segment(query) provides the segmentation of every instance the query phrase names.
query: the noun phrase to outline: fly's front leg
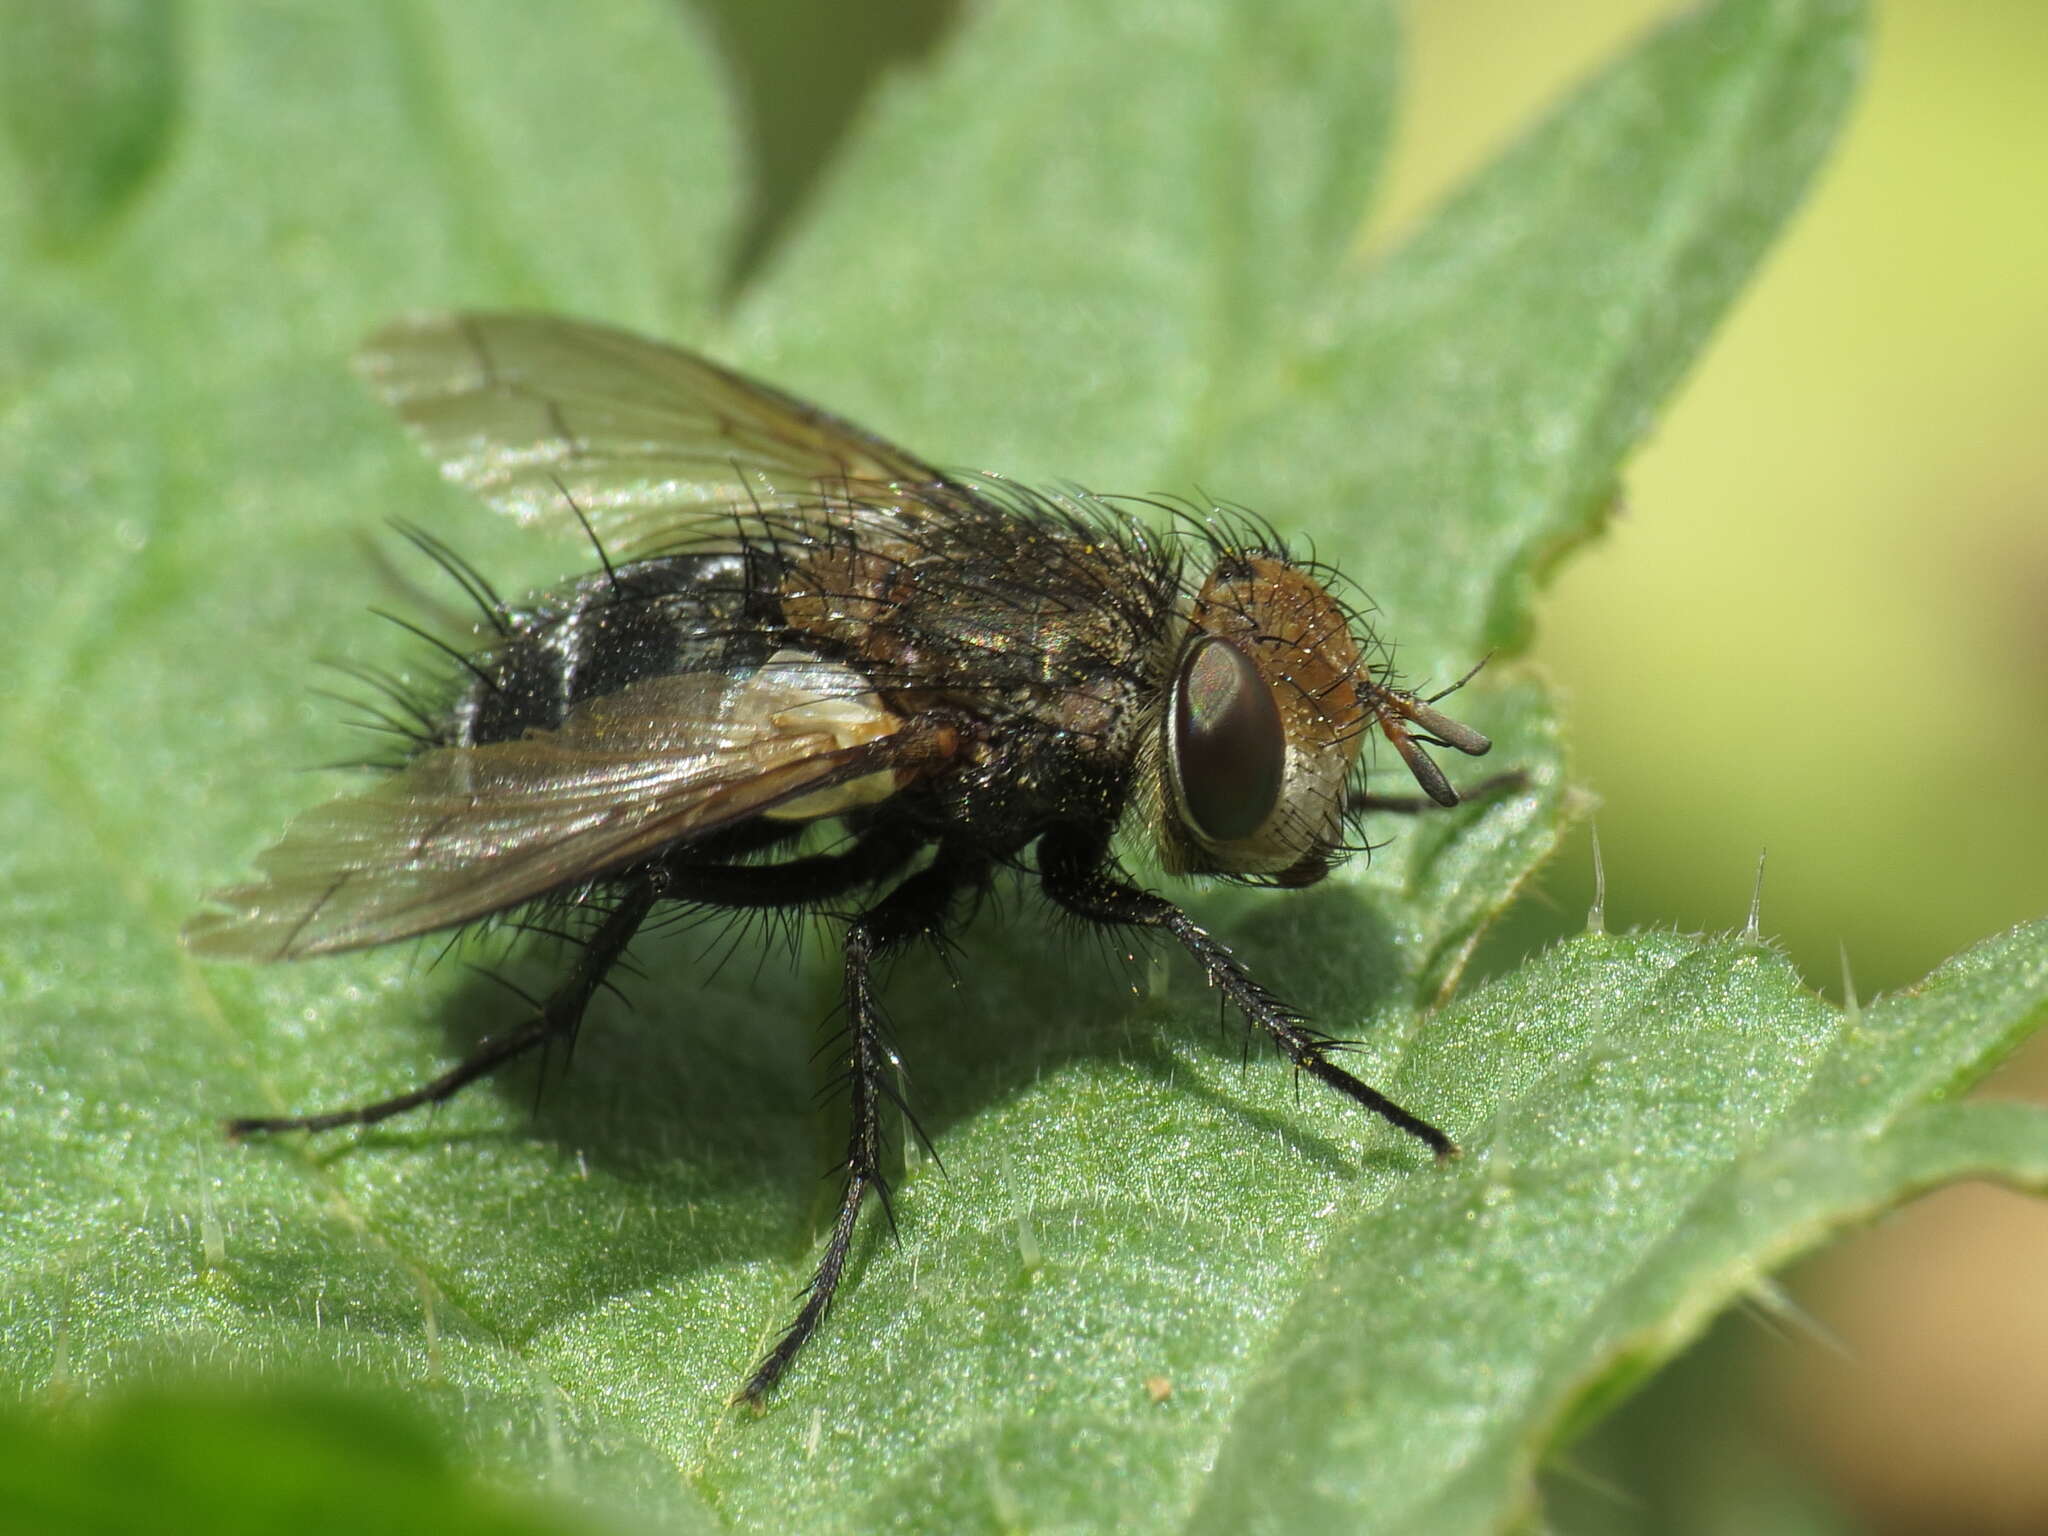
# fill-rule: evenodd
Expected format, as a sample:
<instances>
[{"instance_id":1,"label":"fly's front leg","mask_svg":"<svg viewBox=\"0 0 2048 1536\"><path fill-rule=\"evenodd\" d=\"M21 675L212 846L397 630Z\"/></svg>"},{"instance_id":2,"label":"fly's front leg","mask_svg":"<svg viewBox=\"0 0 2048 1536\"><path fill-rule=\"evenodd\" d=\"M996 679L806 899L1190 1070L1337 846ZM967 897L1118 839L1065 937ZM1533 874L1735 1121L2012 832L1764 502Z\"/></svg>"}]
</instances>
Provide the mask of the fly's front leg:
<instances>
[{"instance_id":1,"label":"fly's front leg","mask_svg":"<svg viewBox=\"0 0 2048 1536\"><path fill-rule=\"evenodd\" d=\"M321 1131L354 1124L372 1124L412 1109L443 1102L468 1085L531 1050L559 1038L573 1039L592 996L624 951L655 901L664 894L662 877L657 872L635 880L589 940L569 976L529 1020L513 1031L483 1040L460 1064L415 1089L369 1104L309 1115L235 1118L226 1123L229 1138L294 1130Z\"/></svg>"},{"instance_id":2,"label":"fly's front leg","mask_svg":"<svg viewBox=\"0 0 2048 1536\"><path fill-rule=\"evenodd\" d=\"M882 1105L891 1095L885 1076L897 1063L886 1038L872 975L877 961L913 940L942 931L947 910L956 894L986 877L983 863L948 861L943 852L937 862L907 880L849 926L844 943L844 991L846 1055L842 1077L848 1087L851 1125L845 1163L846 1183L839 1211L821 1258L808 1283L799 1313L736 1396L736 1401L758 1402L773 1388L829 1310L844 1273L864 1199L872 1189L888 1207L889 1189L883 1173Z\"/></svg>"},{"instance_id":3,"label":"fly's front leg","mask_svg":"<svg viewBox=\"0 0 2048 1536\"><path fill-rule=\"evenodd\" d=\"M1121 880L1102 840L1090 838L1044 839L1038 852L1041 883L1048 896L1062 908L1099 924L1150 929L1171 935L1203 968L1210 981L1299 1068L1428 1145L1440 1161L1458 1156L1458 1146L1449 1136L1330 1061L1333 1040L1305 1026L1303 1017L1250 976L1229 950L1170 900Z\"/></svg>"}]
</instances>

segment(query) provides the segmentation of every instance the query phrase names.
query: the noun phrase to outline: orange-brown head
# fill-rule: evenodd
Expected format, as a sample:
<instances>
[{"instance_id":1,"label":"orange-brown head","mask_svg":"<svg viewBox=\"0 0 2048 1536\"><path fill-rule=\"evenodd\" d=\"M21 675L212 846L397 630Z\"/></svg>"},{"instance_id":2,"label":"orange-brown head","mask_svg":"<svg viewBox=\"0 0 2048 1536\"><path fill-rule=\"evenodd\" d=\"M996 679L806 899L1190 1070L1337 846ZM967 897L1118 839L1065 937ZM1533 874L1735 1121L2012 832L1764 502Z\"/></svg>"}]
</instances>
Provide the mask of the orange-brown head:
<instances>
[{"instance_id":1,"label":"orange-brown head","mask_svg":"<svg viewBox=\"0 0 2048 1536\"><path fill-rule=\"evenodd\" d=\"M1169 873L1225 875L1292 887L1321 880L1346 850L1347 798L1364 740L1374 725L1383 730L1432 799L1455 805L1458 798L1406 726L1419 724L1425 740L1478 756L1490 747L1488 740L1373 676L1345 610L1311 572L1276 554L1227 554L1196 593L1163 715L1159 779L1161 856Z\"/></svg>"}]
</instances>

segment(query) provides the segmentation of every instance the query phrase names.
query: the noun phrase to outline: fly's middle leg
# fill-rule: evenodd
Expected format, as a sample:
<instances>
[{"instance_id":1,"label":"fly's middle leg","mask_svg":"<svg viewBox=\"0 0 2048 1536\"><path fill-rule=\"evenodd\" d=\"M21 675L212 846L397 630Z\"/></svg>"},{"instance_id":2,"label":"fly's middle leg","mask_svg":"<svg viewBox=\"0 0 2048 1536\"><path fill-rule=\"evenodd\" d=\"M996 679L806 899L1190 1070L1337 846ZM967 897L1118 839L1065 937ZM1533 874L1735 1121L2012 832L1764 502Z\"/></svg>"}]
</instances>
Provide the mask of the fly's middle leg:
<instances>
[{"instance_id":1,"label":"fly's middle leg","mask_svg":"<svg viewBox=\"0 0 2048 1536\"><path fill-rule=\"evenodd\" d=\"M934 863L903 882L848 927L844 944L845 1051L840 1079L848 1088L850 1125L844 1168L846 1181L839 1210L822 1255L805 1288L799 1312L735 1397L735 1401L758 1403L774 1387L830 1309L849 1258L862 1206L871 1190L888 1210L890 1189L883 1169L883 1105L904 1106L889 1079L900 1063L887 1040L873 976L877 962L916 939L940 934L954 897L987 876L982 861L949 859L943 851Z\"/></svg>"}]
</instances>

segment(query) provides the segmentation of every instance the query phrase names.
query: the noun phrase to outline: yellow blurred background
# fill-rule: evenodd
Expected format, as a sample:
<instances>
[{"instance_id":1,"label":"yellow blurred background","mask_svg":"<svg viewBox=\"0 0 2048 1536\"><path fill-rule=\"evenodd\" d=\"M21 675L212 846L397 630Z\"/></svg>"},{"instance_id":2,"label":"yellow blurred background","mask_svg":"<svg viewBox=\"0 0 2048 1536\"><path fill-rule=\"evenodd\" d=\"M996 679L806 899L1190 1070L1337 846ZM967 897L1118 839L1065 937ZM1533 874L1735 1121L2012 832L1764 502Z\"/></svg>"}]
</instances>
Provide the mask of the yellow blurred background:
<instances>
[{"instance_id":1,"label":"yellow blurred background","mask_svg":"<svg viewBox=\"0 0 2048 1536\"><path fill-rule=\"evenodd\" d=\"M1535 654L1565 688L1577 778L1598 793L1610 922L1727 928L1740 922L1760 849L1770 851L1762 917L1816 987L1839 998L1845 953L1859 991L1900 988L1975 939L2048 910L2048 4L2038 0L1894 0L1881 4L1864 94L1812 197L1626 475L1627 509L1607 537L1569 560L1541 603ZM2048 1205L1975 1187L1943 1194L1806 1268L1796 1291L1839 1350L1794 1331L1767 1351L1762 1418L1875 1529L2048 1531ZM1366 239L1383 247L1562 90L1672 8L1658 0L1415 0L1409 15L1409 90L1391 185ZM1578 927L1591 891L1590 847L1582 832L1501 941L1509 949ZM2036 1047L1991 1089L2048 1098L2048 1048Z\"/></svg>"}]
</instances>

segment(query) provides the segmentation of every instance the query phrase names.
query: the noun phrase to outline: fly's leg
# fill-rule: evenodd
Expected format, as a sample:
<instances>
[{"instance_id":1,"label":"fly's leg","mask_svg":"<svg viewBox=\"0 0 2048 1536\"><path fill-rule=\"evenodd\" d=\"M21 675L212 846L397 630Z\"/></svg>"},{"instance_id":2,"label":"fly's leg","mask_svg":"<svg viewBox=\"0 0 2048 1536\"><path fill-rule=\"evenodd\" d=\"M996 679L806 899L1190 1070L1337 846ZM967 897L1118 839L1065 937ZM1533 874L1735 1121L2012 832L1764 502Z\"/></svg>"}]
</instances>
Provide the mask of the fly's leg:
<instances>
[{"instance_id":1,"label":"fly's leg","mask_svg":"<svg viewBox=\"0 0 2048 1536\"><path fill-rule=\"evenodd\" d=\"M1303 1017L1250 976L1229 950L1171 901L1118 878L1103 840L1093 837L1043 840L1039 854L1040 880L1048 896L1061 907L1094 923L1150 929L1172 936L1203 968L1210 982L1257 1027L1266 1033L1294 1065L1429 1146L1440 1162L1458 1156L1458 1146L1448 1135L1334 1064L1329 1058L1335 1042L1306 1026Z\"/></svg>"},{"instance_id":2,"label":"fly's leg","mask_svg":"<svg viewBox=\"0 0 2048 1536\"><path fill-rule=\"evenodd\" d=\"M954 895L985 876L984 865L946 860L941 859L905 881L849 926L844 943L845 1066L841 1078L849 1088L850 1133L845 1161L846 1182L840 1207L822 1256L805 1288L799 1313L733 1399L757 1404L770 1392L828 1312L844 1273L864 1200L871 1189L889 1209L889 1187L882 1172L883 1144L881 1116L884 1099L896 1100L886 1076L898 1063L886 1039L872 976L876 962L916 938L940 933Z\"/></svg>"},{"instance_id":3,"label":"fly's leg","mask_svg":"<svg viewBox=\"0 0 2048 1536\"><path fill-rule=\"evenodd\" d=\"M531 1050L576 1035L589 1002L657 900L671 899L731 907L781 906L827 898L885 877L912 856L916 842L871 833L840 853L801 858L768 865L689 865L678 862L652 871L636 882L588 943L573 972L532 1018L512 1033L485 1040L458 1066L411 1091L371 1104L312 1115L238 1118L227 1123L229 1137L293 1130L321 1131L354 1124L371 1124L418 1107L445 1101L464 1087Z\"/></svg>"},{"instance_id":4,"label":"fly's leg","mask_svg":"<svg viewBox=\"0 0 2048 1536\"><path fill-rule=\"evenodd\" d=\"M914 835L877 828L840 851L800 857L769 864L702 864L675 859L667 867L665 896L675 900L729 908L813 906L863 886L876 884L899 871L917 851L922 841Z\"/></svg>"},{"instance_id":5,"label":"fly's leg","mask_svg":"<svg viewBox=\"0 0 2048 1536\"><path fill-rule=\"evenodd\" d=\"M558 1038L574 1037L589 1002L655 903L664 894L662 878L656 873L627 886L625 894L586 945L572 972L533 1016L515 1030L483 1041L457 1066L414 1089L374 1103L333 1111L298 1116L246 1117L229 1120L226 1129L230 1138L293 1130L322 1131L349 1125L369 1125L422 1106L444 1102L465 1087L531 1050Z\"/></svg>"},{"instance_id":6,"label":"fly's leg","mask_svg":"<svg viewBox=\"0 0 2048 1536\"><path fill-rule=\"evenodd\" d=\"M1361 791L1349 797L1346 804L1347 813L1377 812L1390 814L1417 815L1447 808L1427 795L1380 795ZM1493 775L1457 792L1460 805L1513 793L1529 787L1529 776L1524 770L1512 770Z\"/></svg>"}]
</instances>

